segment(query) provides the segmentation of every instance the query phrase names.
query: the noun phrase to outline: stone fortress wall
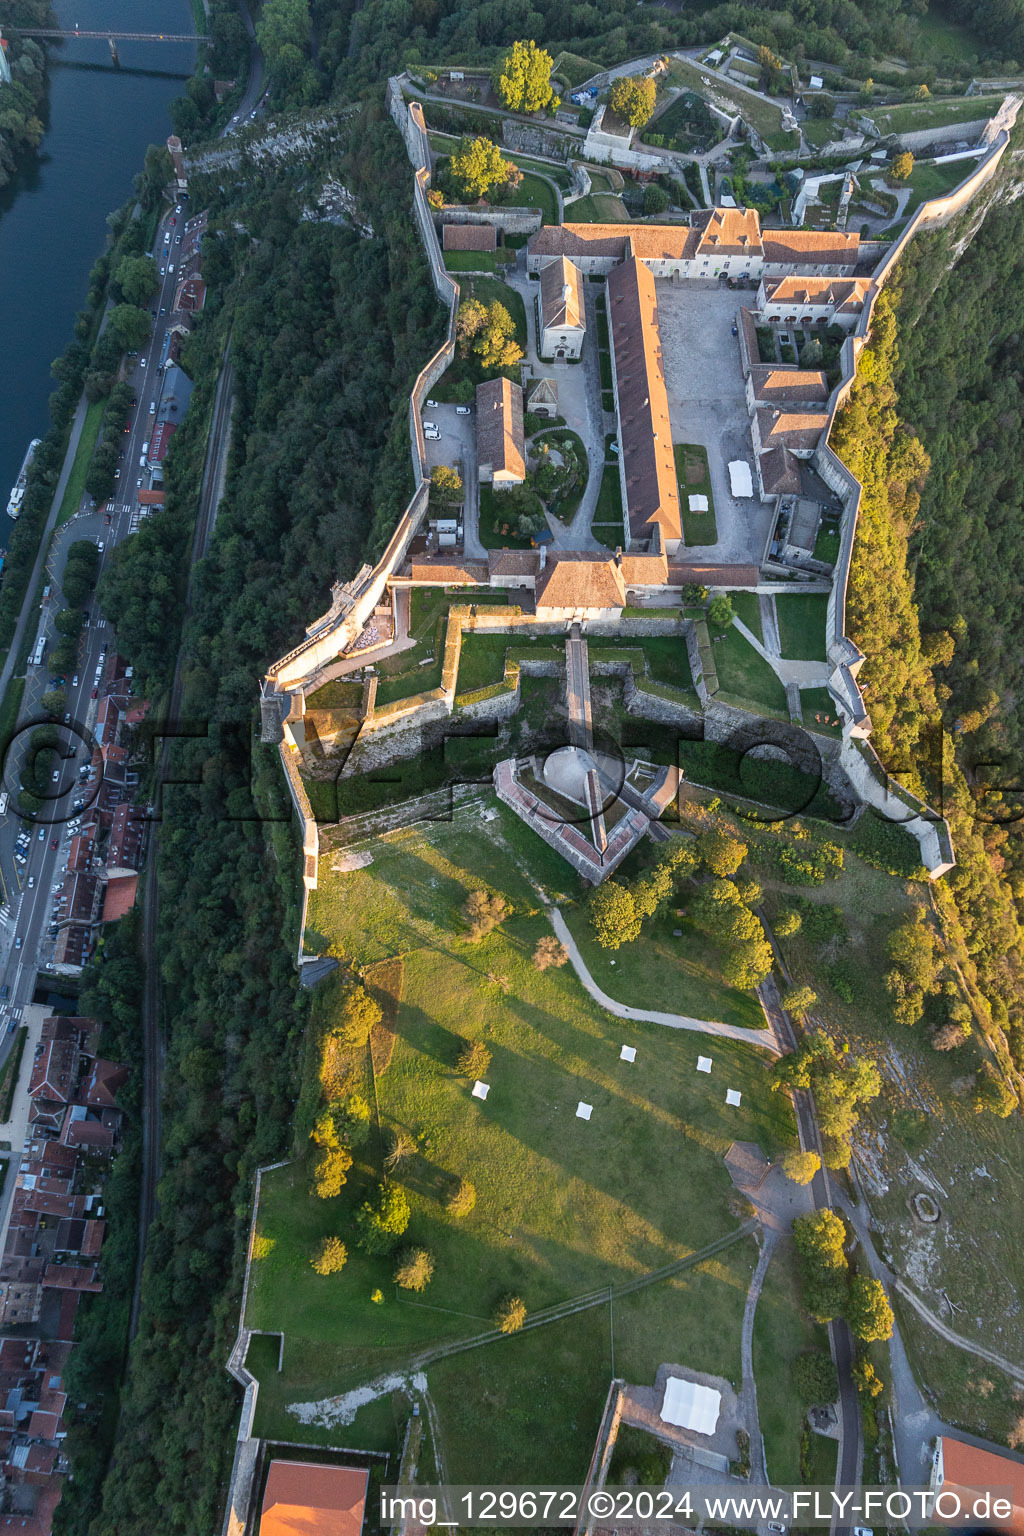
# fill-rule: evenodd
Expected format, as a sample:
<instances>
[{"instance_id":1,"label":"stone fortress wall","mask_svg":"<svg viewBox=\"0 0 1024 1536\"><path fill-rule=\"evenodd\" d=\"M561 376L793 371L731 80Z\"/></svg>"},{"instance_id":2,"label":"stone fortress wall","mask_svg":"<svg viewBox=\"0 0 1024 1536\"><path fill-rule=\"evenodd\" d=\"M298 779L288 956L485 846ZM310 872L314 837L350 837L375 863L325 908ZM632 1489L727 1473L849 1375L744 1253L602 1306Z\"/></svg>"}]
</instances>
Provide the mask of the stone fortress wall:
<instances>
[{"instance_id":1,"label":"stone fortress wall","mask_svg":"<svg viewBox=\"0 0 1024 1536\"><path fill-rule=\"evenodd\" d=\"M449 311L448 336L418 376L410 396L410 438L416 489L376 567L365 566L350 583L335 585L331 608L310 626L303 641L269 668L264 686L265 740L279 740L283 712L290 703L281 750L292 798L303 829L307 891L314 886L318 835L299 772L304 696L319 686L324 668L355 640L378 604L424 518L429 495L421 420L423 401L454 355L454 327L460 286L446 271L427 197L430 181L430 150L421 105L404 101L400 77L391 77L386 88L389 111L403 137L414 168L413 209L438 297ZM831 428L853 385L858 357L868 338L874 301L910 240L918 233L940 228L962 211L998 171L1022 98L1009 95L982 135L990 146L985 156L951 194L923 203L898 239L887 250L872 275L872 287L857 326L841 350L843 377L830 397L827 426L815 455L815 467L842 502L841 537L828 610L828 658L832 669L829 684L846 723L838 764L866 803L890 818L902 819L921 845L922 861L934 879L955 862L948 826L942 817L891 780L868 742L871 724L855 678L865 658L845 633L845 603L861 493L860 485L827 444ZM454 703L454 686L408 700L392 710L380 711L371 728L408 724L418 709L421 724L449 715ZM508 706L506 694L494 714L503 714Z\"/></svg>"}]
</instances>

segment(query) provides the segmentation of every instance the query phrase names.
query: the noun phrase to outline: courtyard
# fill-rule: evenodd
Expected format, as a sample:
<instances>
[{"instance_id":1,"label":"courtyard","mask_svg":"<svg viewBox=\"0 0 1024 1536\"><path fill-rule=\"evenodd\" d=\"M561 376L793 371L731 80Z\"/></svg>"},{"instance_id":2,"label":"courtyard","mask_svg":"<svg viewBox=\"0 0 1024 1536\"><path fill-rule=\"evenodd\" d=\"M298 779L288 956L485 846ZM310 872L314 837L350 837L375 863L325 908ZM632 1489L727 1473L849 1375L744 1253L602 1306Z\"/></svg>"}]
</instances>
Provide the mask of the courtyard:
<instances>
[{"instance_id":1,"label":"courtyard","mask_svg":"<svg viewBox=\"0 0 1024 1536\"><path fill-rule=\"evenodd\" d=\"M731 493L727 463L738 458L753 468L753 451L740 362L739 339L731 334L738 307L753 307L756 293L703 283L656 281L659 324L674 443L701 445L707 450L717 536L715 543L699 547L700 558L723 563L761 563L772 518L771 508L755 498L736 500Z\"/></svg>"}]
</instances>

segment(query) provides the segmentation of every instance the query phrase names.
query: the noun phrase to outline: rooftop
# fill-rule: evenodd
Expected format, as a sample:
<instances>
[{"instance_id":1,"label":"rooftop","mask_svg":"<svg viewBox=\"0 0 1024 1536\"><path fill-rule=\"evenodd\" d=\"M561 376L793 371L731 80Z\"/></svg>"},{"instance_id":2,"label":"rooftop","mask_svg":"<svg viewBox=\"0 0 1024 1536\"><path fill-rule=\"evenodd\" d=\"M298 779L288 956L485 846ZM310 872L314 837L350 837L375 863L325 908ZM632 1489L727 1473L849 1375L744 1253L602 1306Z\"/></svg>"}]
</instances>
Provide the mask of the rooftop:
<instances>
[{"instance_id":1,"label":"rooftop","mask_svg":"<svg viewBox=\"0 0 1024 1536\"><path fill-rule=\"evenodd\" d=\"M659 528L663 543L682 539L682 524L659 327L654 277L641 261L631 257L608 274L607 293L620 431L621 459L624 477L626 509L631 539L650 540Z\"/></svg>"},{"instance_id":2,"label":"rooftop","mask_svg":"<svg viewBox=\"0 0 1024 1536\"><path fill-rule=\"evenodd\" d=\"M364 1469L274 1459L270 1465L261 1512L258 1536L361 1536L369 1472Z\"/></svg>"}]
</instances>

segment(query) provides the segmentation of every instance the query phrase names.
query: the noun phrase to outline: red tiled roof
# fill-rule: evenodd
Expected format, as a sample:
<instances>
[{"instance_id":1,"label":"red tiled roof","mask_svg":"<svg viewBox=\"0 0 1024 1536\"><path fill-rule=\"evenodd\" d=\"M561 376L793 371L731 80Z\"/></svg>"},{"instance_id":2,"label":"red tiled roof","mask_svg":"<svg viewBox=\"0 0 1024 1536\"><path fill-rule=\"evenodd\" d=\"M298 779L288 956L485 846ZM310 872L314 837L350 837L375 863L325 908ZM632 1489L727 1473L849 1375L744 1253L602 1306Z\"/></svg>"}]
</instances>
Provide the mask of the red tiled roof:
<instances>
[{"instance_id":1,"label":"red tiled roof","mask_svg":"<svg viewBox=\"0 0 1024 1536\"><path fill-rule=\"evenodd\" d=\"M497 246L495 227L491 224L443 223L443 246L444 250L494 252Z\"/></svg>"},{"instance_id":2,"label":"red tiled roof","mask_svg":"<svg viewBox=\"0 0 1024 1536\"><path fill-rule=\"evenodd\" d=\"M1008 1489L1013 1512L1008 1520L998 1520L990 1516L983 1521L984 1526L1006 1530L1016 1536L1024 1536L1024 1461L1010 1453L984 1449L967 1443L944 1433L941 1440L943 1478L942 1489L961 1493L962 1500L971 1501L971 1490ZM962 1516L954 1520L944 1519L937 1509L936 1516L938 1522L960 1526L967 1523Z\"/></svg>"},{"instance_id":3,"label":"red tiled roof","mask_svg":"<svg viewBox=\"0 0 1024 1536\"><path fill-rule=\"evenodd\" d=\"M138 874L127 876L121 876L110 879L107 884L101 918L103 922L118 921L135 906L137 892Z\"/></svg>"},{"instance_id":4,"label":"red tiled roof","mask_svg":"<svg viewBox=\"0 0 1024 1536\"><path fill-rule=\"evenodd\" d=\"M663 367L654 278L644 263L632 258L613 269L606 283L620 430L620 445L625 487L626 508L631 538L649 540L659 528L663 542L678 541L683 535L668 400Z\"/></svg>"},{"instance_id":5,"label":"red tiled roof","mask_svg":"<svg viewBox=\"0 0 1024 1536\"><path fill-rule=\"evenodd\" d=\"M299 1463L274 1459L270 1464L260 1518L259 1536L361 1536L369 1472L363 1469L311 1463Z\"/></svg>"}]
</instances>

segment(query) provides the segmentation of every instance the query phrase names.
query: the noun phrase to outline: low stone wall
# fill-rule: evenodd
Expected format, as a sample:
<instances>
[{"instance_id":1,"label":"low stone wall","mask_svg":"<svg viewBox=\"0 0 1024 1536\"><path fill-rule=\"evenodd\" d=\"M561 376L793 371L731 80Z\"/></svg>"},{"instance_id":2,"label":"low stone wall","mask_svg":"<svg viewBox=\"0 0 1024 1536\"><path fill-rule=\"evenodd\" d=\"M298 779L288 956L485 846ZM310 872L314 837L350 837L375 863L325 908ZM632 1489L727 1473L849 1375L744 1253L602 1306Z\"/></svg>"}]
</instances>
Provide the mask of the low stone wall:
<instances>
[{"instance_id":1,"label":"low stone wall","mask_svg":"<svg viewBox=\"0 0 1024 1536\"><path fill-rule=\"evenodd\" d=\"M435 215L442 223L463 224L486 224L511 234L533 234L543 226L542 210L535 208L490 208L484 209L460 205L446 206Z\"/></svg>"}]
</instances>

